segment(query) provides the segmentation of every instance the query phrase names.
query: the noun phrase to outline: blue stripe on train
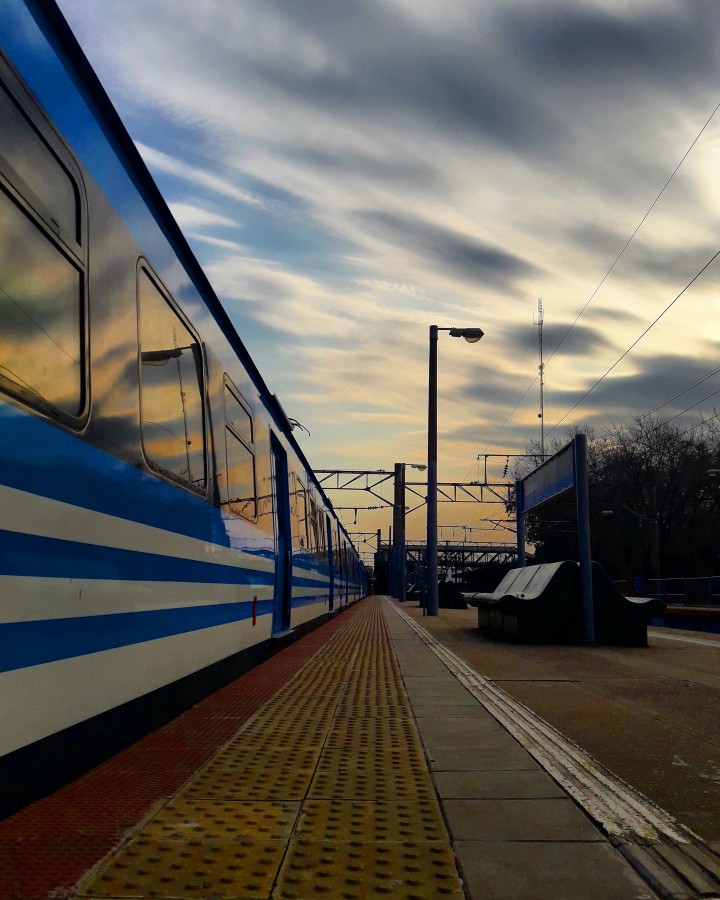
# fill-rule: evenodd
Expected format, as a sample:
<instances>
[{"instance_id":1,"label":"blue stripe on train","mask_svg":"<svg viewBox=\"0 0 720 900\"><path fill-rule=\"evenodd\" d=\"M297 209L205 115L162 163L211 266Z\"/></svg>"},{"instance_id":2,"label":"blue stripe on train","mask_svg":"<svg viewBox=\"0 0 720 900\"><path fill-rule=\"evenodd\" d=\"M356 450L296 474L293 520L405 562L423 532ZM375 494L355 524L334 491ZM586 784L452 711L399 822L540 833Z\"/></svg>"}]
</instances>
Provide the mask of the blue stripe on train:
<instances>
[{"instance_id":1,"label":"blue stripe on train","mask_svg":"<svg viewBox=\"0 0 720 900\"><path fill-rule=\"evenodd\" d=\"M220 510L187 491L173 486L141 469L129 464L38 418L24 413L5 403L0 403L0 482L17 489L88 509L226 546L229 542Z\"/></svg>"},{"instance_id":2,"label":"blue stripe on train","mask_svg":"<svg viewBox=\"0 0 720 900\"><path fill-rule=\"evenodd\" d=\"M0 575L107 580L185 582L234 584L274 584L274 573L213 563L95 545L59 539L0 530Z\"/></svg>"},{"instance_id":3,"label":"blue stripe on train","mask_svg":"<svg viewBox=\"0 0 720 900\"><path fill-rule=\"evenodd\" d=\"M108 580L274 585L276 573L249 568L107 547L59 539L0 530L0 575ZM295 588L318 588L320 582L293 573L292 584Z\"/></svg>"},{"instance_id":4,"label":"blue stripe on train","mask_svg":"<svg viewBox=\"0 0 720 900\"><path fill-rule=\"evenodd\" d=\"M220 509L190 493L106 453L52 425L0 401L0 482L16 489L91 510L195 538L224 547L231 545ZM302 554L302 567L328 577L328 566L314 559L308 554ZM244 552L272 560L274 554L267 549L255 550L251 547L241 547Z\"/></svg>"},{"instance_id":5,"label":"blue stripe on train","mask_svg":"<svg viewBox=\"0 0 720 900\"><path fill-rule=\"evenodd\" d=\"M253 604L249 602L227 604L61 619L0 624L0 671L7 671L117 648L250 618ZM257 603L258 615L271 613L273 608L272 599Z\"/></svg>"},{"instance_id":6,"label":"blue stripe on train","mask_svg":"<svg viewBox=\"0 0 720 900\"><path fill-rule=\"evenodd\" d=\"M226 604L56 619L7 623L0 625L0 672L48 663L209 628L251 618L253 613L253 602L246 601ZM325 594L293 598L293 608L320 602L326 599ZM272 614L275 601L268 599L257 601L257 616Z\"/></svg>"}]
</instances>

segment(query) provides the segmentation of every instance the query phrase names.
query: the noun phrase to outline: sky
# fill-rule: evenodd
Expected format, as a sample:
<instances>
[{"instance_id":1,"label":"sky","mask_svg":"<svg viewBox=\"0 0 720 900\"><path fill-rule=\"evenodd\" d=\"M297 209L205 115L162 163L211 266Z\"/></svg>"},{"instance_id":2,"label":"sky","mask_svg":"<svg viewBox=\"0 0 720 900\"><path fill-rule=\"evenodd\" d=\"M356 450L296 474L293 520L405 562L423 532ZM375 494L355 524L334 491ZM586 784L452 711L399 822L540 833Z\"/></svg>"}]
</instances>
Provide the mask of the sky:
<instances>
[{"instance_id":1,"label":"sky","mask_svg":"<svg viewBox=\"0 0 720 900\"><path fill-rule=\"evenodd\" d=\"M563 438L569 426L611 427L657 407L720 365L720 257L713 261L626 356L612 366L720 250L720 112L711 117L720 100L720 4L713 0L542 0L193 0L59 0L59 4L272 392L277 392L287 413L311 433L294 432L315 469L391 469L395 462L423 463L427 453L428 327L481 327L486 337L472 345L441 332L438 348L439 481L469 481L484 475L476 457L489 453L488 478L502 481L507 453L519 453L540 436L537 307L540 296L544 306L545 432ZM477 527L473 540L512 540L512 535L485 524L477 505L441 504L442 539L461 536L460 525ZM672 417L720 388L719 373L657 411ZM363 511L343 514L350 532L388 528L389 514ZM720 409L720 392L681 417L689 426ZM337 506L372 506L366 494L329 494ZM423 536L423 510L408 517L408 538Z\"/></svg>"}]
</instances>

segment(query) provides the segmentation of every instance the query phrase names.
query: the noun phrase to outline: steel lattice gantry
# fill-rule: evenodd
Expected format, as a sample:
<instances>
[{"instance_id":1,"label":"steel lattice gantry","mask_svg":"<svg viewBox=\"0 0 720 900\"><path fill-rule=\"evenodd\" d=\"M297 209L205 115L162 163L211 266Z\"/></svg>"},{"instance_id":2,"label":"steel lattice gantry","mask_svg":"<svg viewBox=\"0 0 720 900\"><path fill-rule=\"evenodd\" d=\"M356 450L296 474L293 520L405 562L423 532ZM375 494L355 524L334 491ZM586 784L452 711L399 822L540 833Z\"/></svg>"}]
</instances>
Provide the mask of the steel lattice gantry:
<instances>
[{"instance_id":1,"label":"steel lattice gantry","mask_svg":"<svg viewBox=\"0 0 720 900\"><path fill-rule=\"evenodd\" d=\"M452 572L456 581L462 581L465 570L483 565L515 563L517 559L517 548L515 544L498 544L438 541L438 570L443 580L448 573ZM406 544L407 564L409 569L420 571L425 562L426 544L422 543L410 543Z\"/></svg>"}]
</instances>

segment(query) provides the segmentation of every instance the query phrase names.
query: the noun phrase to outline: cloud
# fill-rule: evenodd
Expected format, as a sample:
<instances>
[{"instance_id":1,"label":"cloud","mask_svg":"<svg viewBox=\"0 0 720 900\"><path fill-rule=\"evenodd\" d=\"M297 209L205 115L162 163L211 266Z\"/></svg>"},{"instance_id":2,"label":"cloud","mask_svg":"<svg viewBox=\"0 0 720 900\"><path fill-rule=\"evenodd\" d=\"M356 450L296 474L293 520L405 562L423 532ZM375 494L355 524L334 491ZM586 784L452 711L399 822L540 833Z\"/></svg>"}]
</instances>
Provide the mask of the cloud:
<instances>
[{"instance_id":1,"label":"cloud","mask_svg":"<svg viewBox=\"0 0 720 900\"><path fill-rule=\"evenodd\" d=\"M710 261L717 252L718 247L708 242L702 246L665 246L641 244L635 246L633 252L624 263L623 270L632 280L651 279L679 288L697 274L704 265Z\"/></svg>"},{"instance_id":2,"label":"cloud","mask_svg":"<svg viewBox=\"0 0 720 900\"><path fill-rule=\"evenodd\" d=\"M720 24L711 4L696 3L692 18L682 3L638 4L633 7L618 8L562 3L556 3L531 12L525 6L506 12L503 30L518 52L530 58L538 68L565 78L579 78L586 82L602 77L610 85L621 84L627 86L629 81L664 81L677 91L683 81L703 76L718 59L717 42Z\"/></svg>"},{"instance_id":3,"label":"cloud","mask_svg":"<svg viewBox=\"0 0 720 900\"><path fill-rule=\"evenodd\" d=\"M632 360L630 372L614 373L596 387L579 409L575 418L582 418L589 413L594 421L609 424L647 413L659 407L654 414L663 417L670 416L680 413L715 390L720 388L720 374L716 374L691 389L715 368L707 359L696 359L675 354L665 354ZM560 388L552 391L552 404L559 408L569 408L578 400L581 393ZM700 405L701 409L712 408L712 399Z\"/></svg>"},{"instance_id":4,"label":"cloud","mask_svg":"<svg viewBox=\"0 0 720 900\"><path fill-rule=\"evenodd\" d=\"M313 279L284 271L270 261L234 254L225 257L217 258L205 268L215 288L232 313L238 301L245 306L242 316L249 316L266 327L280 332L316 338L322 337L330 339L347 337L357 326L355 304L346 297L334 295Z\"/></svg>"},{"instance_id":5,"label":"cloud","mask_svg":"<svg viewBox=\"0 0 720 900\"><path fill-rule=\"evenodd\" d=\"M354 176L410 185L413 184L427 187L429 183L437 182L440 177L438 170L431 164L416 160L398 159L382 155L381 147L374 153L353 152L346 149L336 149L312 147L305 148L287 147L281 152L295 163L305 164L326 174L330 172L341 177Z\"/></svg>"},{"instance_id":6,"label":"cloud","mask_svg":"<svg viewBox=\"0 0 720 900\"><path fill-rule=\"evenodd\" d=\"M560 345L560 352L565 356L590 356L614 346L600 329L581 323L576 324L569 330L571 324L545 323L543 327L543 340L546 360ZM539 352L537 329L514 329L510 338L514 352L526 355Z\"/></svg>"},{"instance_id":7,"label":"cloud","mask_svg":"<svg viewBox=\"0 0 720 900\"><path fill-rule=\"evenodd\" d=\"M476 282L480 281L502 289L512 288L517 280L538 274L538 269L526 260L475 238L455 232L430 222L381 211L362 211L356 215L374 234L412 252L424 262L428 261L446 273Z\"/></svg>"},{"instance_id":8,"label":"cloud","mask_svg":"<svg viewBox=\"0 0 720 900\"><path fill-rule=\"evenodd\" d=\"M154 148L148 146L140 142L135 143L146 164L151 171L174 175L194 185L205 188L225 198L231 199L250 205L258 205L262 203L261 199L255 196L250 192L239 188L229 180L212 174L200 167L188 164Z\"/></svg>"},{"instance_id":9,"label":"cloud","mask_svg":"<svg viewBox=\"0 0 720 900\"><path fill-rule=\"evenodd\" d=\"M208 226L238 227L238 222L226 216L206 210L188 203L170 202L169 207L174 217L180 226L187 229Z\"/></svg>"}]
</instances>

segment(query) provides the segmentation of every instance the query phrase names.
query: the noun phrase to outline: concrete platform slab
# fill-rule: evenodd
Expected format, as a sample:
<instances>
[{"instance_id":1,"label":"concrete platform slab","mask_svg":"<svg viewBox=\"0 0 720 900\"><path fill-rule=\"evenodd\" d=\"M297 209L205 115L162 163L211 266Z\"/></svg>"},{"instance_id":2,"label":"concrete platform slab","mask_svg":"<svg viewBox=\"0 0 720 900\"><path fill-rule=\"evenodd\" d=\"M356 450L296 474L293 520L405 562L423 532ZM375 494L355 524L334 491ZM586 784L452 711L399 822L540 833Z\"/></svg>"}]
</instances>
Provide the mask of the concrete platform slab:
<instances>
[{"instance_id":1,"label":"concrete platform slab","mask_svg":"<svg viewBox=\"0 0 720 900\"><path fill-rule=\"evenodd\" d=\"M604 837L587 817L571 800L444 800L443 806L452 838L457 841L603 841Z\"/></svg>"},{"instance_id":2,"label":"concrete platform slab","mask_svg":"<svg viewBox=\"0 0 720 900\"><path fill-rule=\"evenodd\" d=\"M479 703L474 706L468 705L461 705L421 703L413 703L412 709L416 719L433 718L443 718L447 719L460 718L491 718L489 713Z\"/></svg>"},{"instance_id":3,"label":"concrete platform slab","mask_svg":"<svg viewBox=\"0 0 720 900\"><path fill-rule=\"evenodd\" d=\"M427 651L414 651L406 653L398 653L397 657L402 667L404 676L407 677L441 677L448 674L448 670L440 660L432 657L428 658ZM408 670L411 668L420 669L416 672L412 672Z\"/></svg>"},{"instance_id":4,"label":"concrete platform slab","mask_svg":"<svg viewBox=\"0 0 720 900\"><path fill-rule=\"evenodd\" d=\"M494 841L564 841L585 842L604 841L603 835L572 801L565 799L447 799L442 803L453 840Z\"/></svg>"},{"instance_id":5,"label":"concrete platform slab","mask_svg":"<svg viewBox=\"0 0 720 900\"><path fill-rule=\"evenodd\" d=\"M472 754L477 751L494 750L511 751L519 747L516 741L502 728L494 728L491 723L484 734L477 733L473 739L473 745L468 747L458 746L458 742L453 743L444 739L442 736L438 736L435 743L432 739L430 745L426 744L428 755L431 760L448 757L442 756L448 752L456 754L459 760L464 754ZM418 727L427 720L418 720ZM479 724L484 724L485 720L477 720Z\"/></svg>"},{"instance_id":6,"label":"concrete platform slab","mask_svg":"<svg viewBox=\"0 0 720 900\"><path fill-rule=\"evenodd\" d=\"M612 847L603 843L535 843L458 841L453 845L469 895L486 900L589 900L649 900L655 896Z\"/></svg>"},{"instance_id":7,"label":"concrete platform slab","mask_svg":"<svg viewBox=\"0 0 720 900\"><path fill-rule=\"evenodd\" d=\"M439 702L469 705L477 705L477 700L448 673L447 676L411 676L404 679L407 692L411 702L419 702L430 703Z\"/></svg>"},{"instance_id":8,"label":"concrete platform slab","mask_svg":"<svg viewBox=\"0 0 720 900\"><path fill-rule=\"evenodd\" d=\"M442 800L451 799L533 799L565 797L565 793L551 777L540 771L520 771L474 772L436 772L435 783L438 794Z\"/></svg>"},{"instance_id":9,"label":"concrete platform slab","mask_svg":"<svg viewBox=\"0 0 720 900\"><path fill-rule=\"evenodd\" d=\"M507 732L493 717L483 718L462 719L422 718L417 720L417 726L424 744L429 751L443 747L470 749L493 746L493 738L501 735L504 740L507 736Z\"/></svg>"},{"instance_id":10,"label":"concrete platform slab","mask_svg":"<svg viewBox=\"0 0 720 900\"><path fill-rule=\"evenodd\" d=\"M427 755L431 771L505 771L540 770L539 766L526 751L522 748L507 734L503 742L500 735L495 739L500 746L477 749L463 750L455 748L437 748Z\"/></svg>"}]
</instances>

